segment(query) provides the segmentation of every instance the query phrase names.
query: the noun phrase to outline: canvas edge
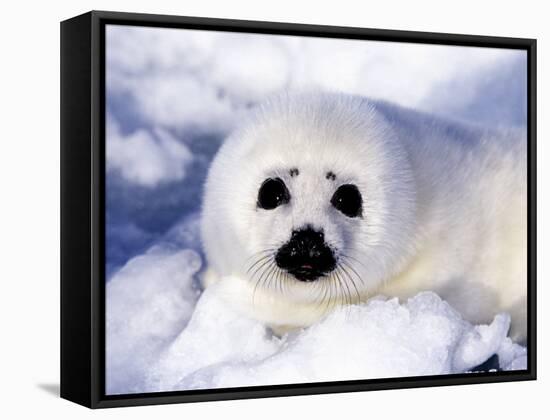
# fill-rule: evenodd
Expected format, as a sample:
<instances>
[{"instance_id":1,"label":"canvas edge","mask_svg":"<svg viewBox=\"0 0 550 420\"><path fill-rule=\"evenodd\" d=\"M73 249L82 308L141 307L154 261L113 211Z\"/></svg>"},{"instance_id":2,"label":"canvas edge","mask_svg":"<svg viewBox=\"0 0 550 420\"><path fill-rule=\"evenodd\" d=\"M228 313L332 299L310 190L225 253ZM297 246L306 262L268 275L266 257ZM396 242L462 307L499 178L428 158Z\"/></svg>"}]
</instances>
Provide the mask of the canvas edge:
<instances>
[{"instance_id":1,"label":"canvas edge","mask_svg":"<svg viewBox=\"0 0 550 420\"><path fill-rule=\"evenodd\" d=\"M60 34L60 197L61 254L60 269L61 312L60 357L60 397L90 407L92 403L91 396L91 380L93 367L91 362L92 330L91 312L92 308L91 293L92 276L91 233L93 229L91 222L92 187L91 176L91 82L92 73L91 60L91 13L87 13L61 23Z\"/></svg>"}]
</instances>

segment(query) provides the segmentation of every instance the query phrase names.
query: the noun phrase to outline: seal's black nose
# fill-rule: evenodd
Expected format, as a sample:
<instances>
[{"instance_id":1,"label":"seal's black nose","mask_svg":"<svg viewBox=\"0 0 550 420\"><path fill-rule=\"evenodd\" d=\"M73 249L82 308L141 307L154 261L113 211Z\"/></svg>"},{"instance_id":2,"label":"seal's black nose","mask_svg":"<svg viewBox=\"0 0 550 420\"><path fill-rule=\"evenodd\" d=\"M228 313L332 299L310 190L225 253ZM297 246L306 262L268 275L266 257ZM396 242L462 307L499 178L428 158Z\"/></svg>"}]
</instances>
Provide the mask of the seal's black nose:
<instances>
[{"instance_id":1,"label":"seal's black nose","mask_svg":"<svg viewBox=\"0 0 550 420\"><path fill-rule=\"evenodd\" d=\"M312 281L334 270L336 263L333 251L325 243L323 231L315 231L312 227L308 226L306 228L294 231L289 241L278 249L275 259L277 266L285 270L301 281Z\"/></svg>"}]
</instances>

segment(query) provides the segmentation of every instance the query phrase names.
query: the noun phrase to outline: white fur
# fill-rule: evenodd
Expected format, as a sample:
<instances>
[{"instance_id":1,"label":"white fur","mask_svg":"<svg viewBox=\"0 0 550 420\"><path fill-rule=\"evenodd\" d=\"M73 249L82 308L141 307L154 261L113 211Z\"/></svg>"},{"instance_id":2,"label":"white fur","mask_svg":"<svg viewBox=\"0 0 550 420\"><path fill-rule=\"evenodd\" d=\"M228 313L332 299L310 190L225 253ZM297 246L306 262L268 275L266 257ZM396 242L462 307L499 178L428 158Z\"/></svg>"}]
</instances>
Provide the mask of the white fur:
<instances>
[{"instance_id":1,"label":"white fur","mask_svg":"<svg viewBox=\"0 0 550 420\"><path fill-rule=\"evenodd\" d=\"M453 305L469 321L475 323L489 322L498 311L511 312L513 336L519 339L526 338L526 242L526 137L523 131L487 130L452 122L385 103L340 94L297 94L279 96L261 106L254 116L226 141L212 163L206 185L201 226L204 249L208 260L207 283L218 280L226 282L227 300L239 309L279 330L311 325L336 305L361 301L379 293L406 299L422 290L434 291ZM289 239L292 231L308 224L324 230L326 240L349 273L308 283L299 281L277 269L272 259L277 248ZM329 201L337 186L346 183L356 184L363 197L363 218L348 218L333 207ZM290 202L273 210L257 209L258 190L264 179L276 176L282 178L291 193ZM263 269L260 264L247 271L260 257L268 255ZM299 176L290 177L290 168L299 168ZM336 181L327 180L327 171L335 172Z\"/></svg>"}]
</instances>

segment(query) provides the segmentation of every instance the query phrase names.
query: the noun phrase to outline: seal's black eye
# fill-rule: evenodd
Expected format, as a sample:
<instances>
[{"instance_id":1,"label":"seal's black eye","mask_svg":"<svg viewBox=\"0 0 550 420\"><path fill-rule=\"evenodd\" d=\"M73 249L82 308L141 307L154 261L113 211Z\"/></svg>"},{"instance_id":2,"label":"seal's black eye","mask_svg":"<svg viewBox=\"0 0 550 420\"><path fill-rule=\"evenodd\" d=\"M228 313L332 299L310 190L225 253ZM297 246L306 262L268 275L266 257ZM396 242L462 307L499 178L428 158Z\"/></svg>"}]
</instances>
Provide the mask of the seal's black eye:
<instances>
[{"instance_id":1,"label":"seal's black eye","mask_svg":"<svg viewBox=\"0 0 550 420\"><path fill-rule=\"evenodd\" d=\"M362 198L361 194L356 186L352 184L346 184L340 186L333 195L331 199L331 204L337 209L345 215L352 218L359 216L362 216Z\"/></svg>"},{"instance_id":2,"label":"seal's black eye","mask_svg":"<svg viewBox=\"0 0 550 420\"><path fill-rule=\"evenodd\" d=\"M279 178L267 178L262 184L258 192L257 205L259 207L268 210L274 209L281 205L289 202L290 198L290 194L284 182Z\"/></svg>"}]
</instances>

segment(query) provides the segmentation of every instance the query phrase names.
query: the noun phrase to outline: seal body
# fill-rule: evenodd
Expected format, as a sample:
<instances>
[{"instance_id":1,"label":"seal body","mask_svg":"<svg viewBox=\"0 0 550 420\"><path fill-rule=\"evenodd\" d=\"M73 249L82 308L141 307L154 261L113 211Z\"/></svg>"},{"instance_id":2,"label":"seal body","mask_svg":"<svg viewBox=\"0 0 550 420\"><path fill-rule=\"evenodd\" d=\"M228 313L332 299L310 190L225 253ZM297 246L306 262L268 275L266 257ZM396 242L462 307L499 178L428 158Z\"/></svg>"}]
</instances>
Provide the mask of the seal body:
<instances>
[{"instance_id":1,"label":"seal body","mask_svg":"<svg viewBox=\"0 0 550 420\"><path fill-rule=\"evenodd\" d=\"M475 127L377 101L343 94L283 94L264 103L223 145L212 163L206 183L200 231L208 265L204 285L218 281L228 303L279 331L311 325L336 306L357 303L379 294L405 299L427 289L436 292L472 323L488 323L498 311L511 313L513 339L526 338L527 243L526 130Z\"/></svg>"}]
</instances>

